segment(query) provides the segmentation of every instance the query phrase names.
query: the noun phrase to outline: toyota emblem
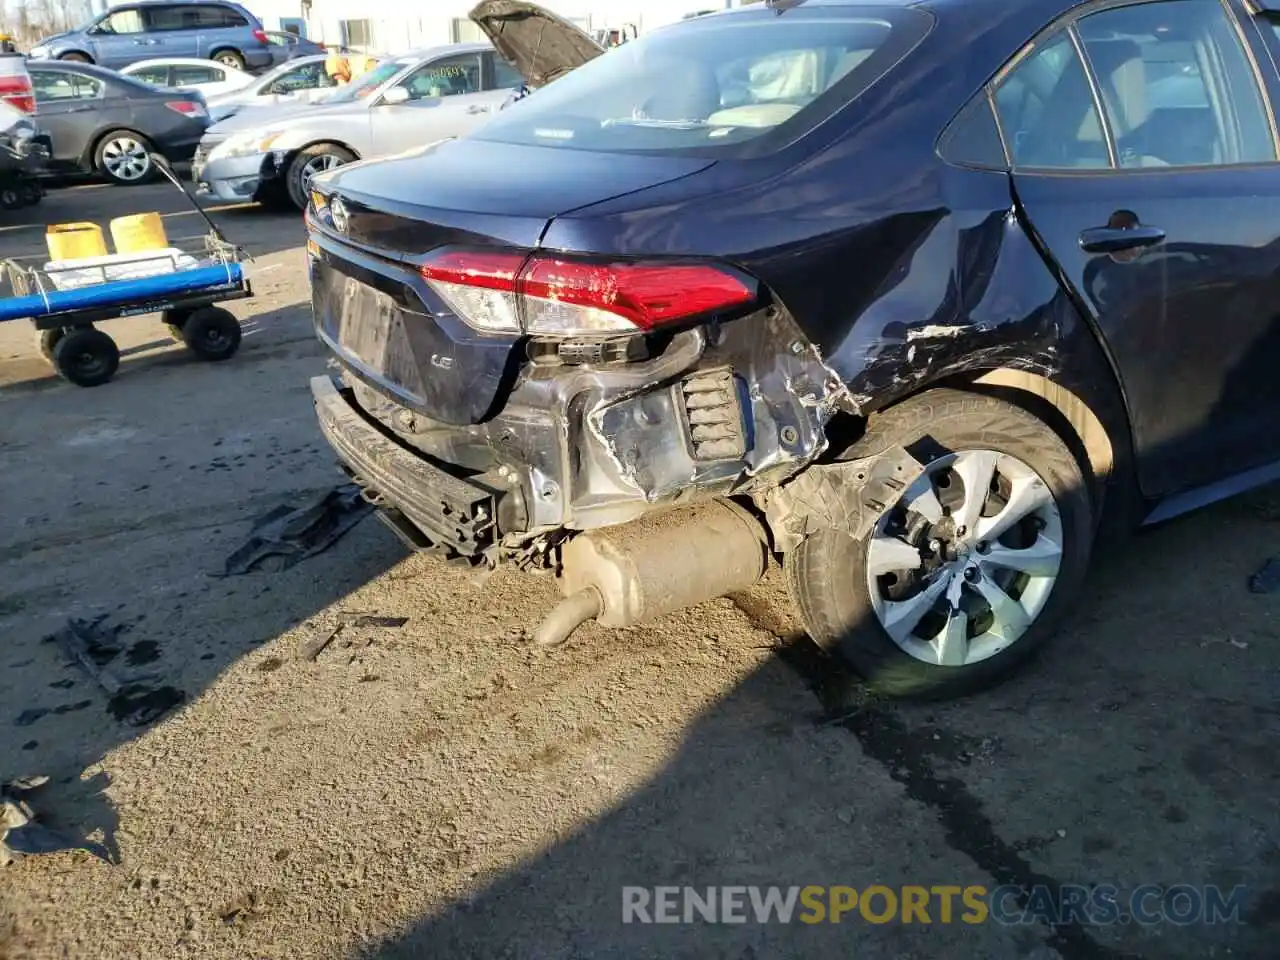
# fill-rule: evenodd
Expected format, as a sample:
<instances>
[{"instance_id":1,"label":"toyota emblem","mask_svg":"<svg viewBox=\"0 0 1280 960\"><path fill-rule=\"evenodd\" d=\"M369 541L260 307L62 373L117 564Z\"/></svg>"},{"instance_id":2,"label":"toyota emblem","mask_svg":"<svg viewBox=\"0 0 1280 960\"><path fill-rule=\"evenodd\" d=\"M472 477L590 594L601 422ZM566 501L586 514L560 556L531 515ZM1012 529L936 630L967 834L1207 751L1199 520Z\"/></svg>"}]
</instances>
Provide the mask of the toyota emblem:
<instances>
[{"instance_id":1,"label":"toyota emblem","mask_svg":"<svg viewBox=\"0 0 1280 960\"><path fill-rule=\"evenodd\" d=\"M334 198L330 205L330 210L333 224L336 230L343 233L347 232L349 221L349 213L343 201L339 198Z\"/></svg>"}]
</instances>

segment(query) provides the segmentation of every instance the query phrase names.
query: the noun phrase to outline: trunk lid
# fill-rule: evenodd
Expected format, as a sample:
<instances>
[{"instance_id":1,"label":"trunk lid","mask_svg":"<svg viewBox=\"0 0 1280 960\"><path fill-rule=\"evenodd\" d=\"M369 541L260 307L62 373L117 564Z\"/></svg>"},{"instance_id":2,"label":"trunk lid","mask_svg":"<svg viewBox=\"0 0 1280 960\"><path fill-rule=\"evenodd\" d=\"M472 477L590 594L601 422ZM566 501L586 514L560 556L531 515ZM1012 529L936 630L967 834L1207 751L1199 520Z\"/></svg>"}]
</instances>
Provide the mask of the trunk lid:
<instances>
[{"instance_id":1,"label":"trunk lid","mask_svg":"<svg viewBox=\"0 0 1280 960\"><path fill-rule=\"evenodd\" d=\"M520 72L531 86L540 87L602 54L604 50L593 38L565 19L525 0L484 0L470 11L470 17L488 37L500 54Z\"/></svg>"},{"instance_id":2,"label":"trunk lid","mask_svg":"<svg viewBox=\"0 0 1280 960\"><path fill-rule=\"evenodd\" d=\"M313 180L313 187L328 198L330 210L340 199L343 217L325 215L312 224L311 273L313 307L318 334L348 369L381 393L431 419L452 424L477 424L501 409L519 366L519 336L482 334L463 323L421 277L419 269L428 251L444 246L536 248L550 220L572 210L696 173L713 164L706 158L605 154L508 145L467 139L436 144L408 155L344 166Z\"/></svg>"}]
</instances>

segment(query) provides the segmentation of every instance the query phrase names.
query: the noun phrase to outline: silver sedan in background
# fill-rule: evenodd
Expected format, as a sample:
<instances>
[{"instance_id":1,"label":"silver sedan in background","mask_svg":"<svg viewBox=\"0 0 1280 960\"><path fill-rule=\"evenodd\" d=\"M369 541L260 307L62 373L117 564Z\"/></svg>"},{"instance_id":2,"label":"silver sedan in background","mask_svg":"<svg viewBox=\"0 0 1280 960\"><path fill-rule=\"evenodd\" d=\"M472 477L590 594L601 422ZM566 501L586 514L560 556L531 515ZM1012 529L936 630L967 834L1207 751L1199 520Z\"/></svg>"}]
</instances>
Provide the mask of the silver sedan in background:
<instances>
[{"instance_id":1,"label":"silver sedan in background","mask_svg":"<svg viewBox=\"0 0 1280 960\"><path fill-rule=\"evenodd\" d=\"M326 55L308 55L295 58L256 78L242 88L224 93L206 96L206 101L212 121L216 123L249 109L269 108L281 105L303 105L319 101L335 92L338 86L325 70Z\"/></svg>"},{"instance_id":2,"label":"silver sedan in background","mask_svg":"<svg viewBox=\"0 0 1280 960\"><path fill-rule=\"evenodd\" d=\"M602 47L573 24L524 0L489 0L473 9L471 16L493 41L434 47L386 59L370 71L313 105L244 112L209 128L191 170L199 189L227 202L254 200L306 207L310 177L353 160L388 156L444 139L466 135L487 121L523 84L538 87L602 53Z\"/></svg>"}]
</instances>

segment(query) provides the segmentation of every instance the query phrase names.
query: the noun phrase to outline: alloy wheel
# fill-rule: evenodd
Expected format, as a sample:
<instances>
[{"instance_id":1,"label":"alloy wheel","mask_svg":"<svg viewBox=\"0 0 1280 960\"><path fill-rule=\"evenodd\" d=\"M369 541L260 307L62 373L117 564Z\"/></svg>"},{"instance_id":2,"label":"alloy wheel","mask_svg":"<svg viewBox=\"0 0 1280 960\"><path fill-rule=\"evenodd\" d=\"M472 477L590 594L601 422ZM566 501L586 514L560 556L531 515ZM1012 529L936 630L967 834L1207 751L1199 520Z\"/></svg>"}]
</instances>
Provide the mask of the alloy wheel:
<instances>
[{"instance_id":1,"label":"alloy wheel","mask_svg":"<svg viewBox=\"0 0 1280 960\"><path fill-rule=\"evenodd\" d=\"M937 458L878 522L867 544L867 578L873 608L882 628L901 649L920 661L943 666L964 666L986 660L1021 639L1049 600L1062 562L1063 525L1054 496L1035 470L1014 456L989 450L968 450Z\"/></svg>"},{"instance_id":2,"label":"alloy wheel","mask_svg":"<svg viewBox=\"0 0 1280 960\"><path fill-rule=\"evenodd\" d=\"M152 162L145 146L133 137L117 137L108 141L104 146L102 152L103 166L110 175L122 181L132 182L140 180L150 173Z\"/></svg>"},{"instance_id":3,"label":"alloy wheel","mask_svg":"<svg viewBox=\"0 0 1280 960\"><path fill-rule=\"evenodd\" d=\"M321 154L309 159L302 169L301 177L304 190L308 187L312 178L316 175L342 165L342 159L332 154Z\"/></svg>"}]
</instances>

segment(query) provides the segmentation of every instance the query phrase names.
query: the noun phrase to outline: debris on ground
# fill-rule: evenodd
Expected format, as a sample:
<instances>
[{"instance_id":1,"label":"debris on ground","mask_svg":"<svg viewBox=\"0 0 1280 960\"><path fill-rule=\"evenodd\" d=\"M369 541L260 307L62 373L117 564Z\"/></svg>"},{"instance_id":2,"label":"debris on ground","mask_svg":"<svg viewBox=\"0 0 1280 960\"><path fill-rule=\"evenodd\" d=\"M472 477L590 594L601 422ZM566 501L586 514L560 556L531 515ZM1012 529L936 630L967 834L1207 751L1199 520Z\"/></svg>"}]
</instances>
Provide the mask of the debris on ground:
<instances>
[{"instance_id":1,"label":"debris on ground","mask_svg":"<svg viewBox=\"0 0 1280 960\"><path fill-rule=\"evenodd\" d=\"M310 661L315 661L347 627L358 628L374 627L391 629L402 627L410 621L408 617L348 613L340 615L339 621L332 629L311 638L302 644L299 650L299 658Z\"/></svg>"},{"instance_id":2,"label":"debris on ground","mask_svg":"<svg viewBox=\"0 0 1280 960\"><path fill-rule=\"evenodd\" d=\"M1274 557L1266 561L1259 571L1250 578L1249 588L1252 593L1263 594L1280 592L1280 557Z\"/></svg>"},{"instance_id":3,"label":"debris on ground","mask_svg":"<svg viewBox=\"0 0 1280 960\"><path fill-rule=\"evenodd\" d=\"M327 549L373 510L373 506L361 496L360 489L356 484L344 484L328 492L308 505L297 507L282 505L274 509L255 522L247 542L227 559L225 569L218 576L241 575L260 568L279 572Z\"/></svg>"},{"instance_id":4,"label":"debris on ground","mask_svg":"<svg viewBox=\"0 0 1280 960\"><path fill-rule=\"evenodd\" d=\"M23 856L43 854L72 850L84 850L108 863L112 862L107 849L99 843L81 839L38 823L31 807L20 795L36 790L48 783L48 776L30 776L0 784L0 866L7 866Z\"/></svg>"},{"instance_id":5,"label":"debris on ground","mask_svg":"<svg viewBox=\"0 0 1280 960\"><path fill-rule=\"evenodd\" d=\"M114 718L131 726L145 726L184 701L186 696L182 691L168 685L156 685L159 676L153 673L132 675L124 679L118 676L107 667L124 649L116 640L123 627L108 628L104 624L105 616L92 621L71 618L64 628L51 638L71 663L81 668L109 697L108 710Z\"/></svg>"}]
</instances>

